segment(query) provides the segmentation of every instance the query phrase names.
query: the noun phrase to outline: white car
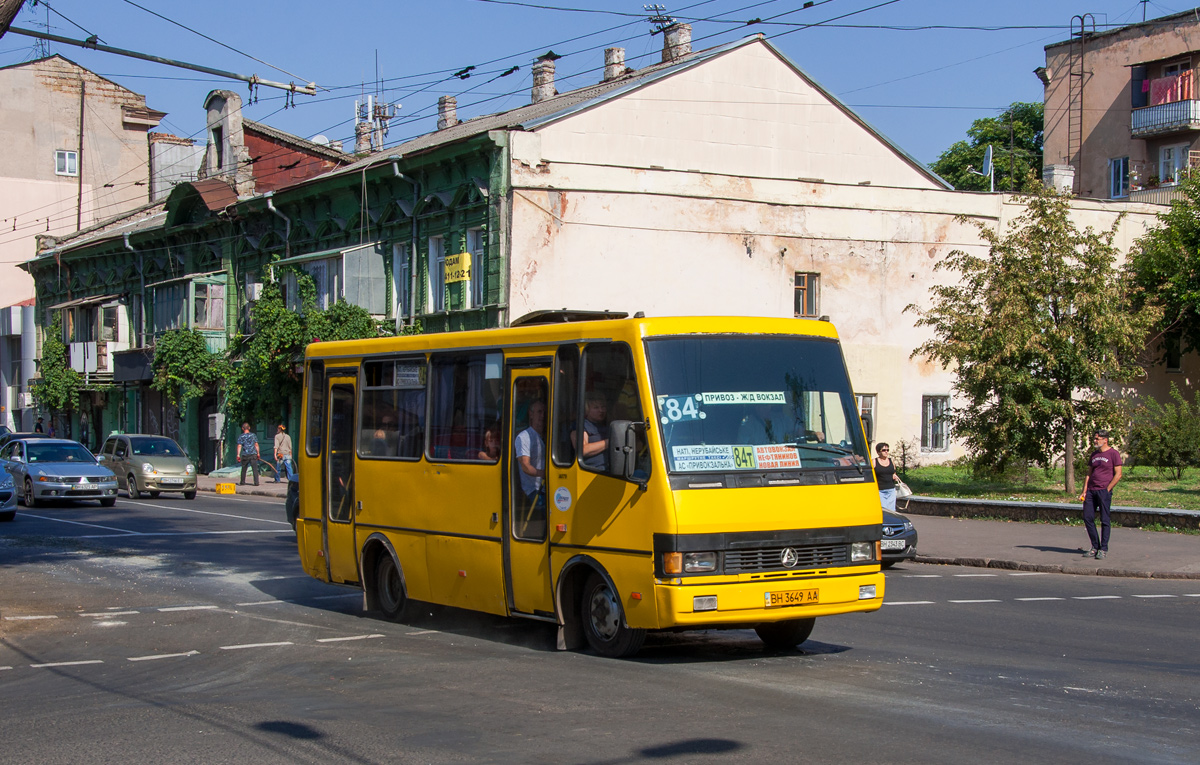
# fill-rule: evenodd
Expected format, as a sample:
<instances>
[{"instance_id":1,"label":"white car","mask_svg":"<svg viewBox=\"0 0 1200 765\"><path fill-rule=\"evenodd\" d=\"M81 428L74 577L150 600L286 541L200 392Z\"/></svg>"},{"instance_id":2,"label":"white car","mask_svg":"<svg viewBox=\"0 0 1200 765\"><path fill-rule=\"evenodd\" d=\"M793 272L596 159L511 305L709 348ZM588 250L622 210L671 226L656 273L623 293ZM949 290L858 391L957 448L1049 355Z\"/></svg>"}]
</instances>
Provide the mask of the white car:
<instances>
[{"instance_id":1,"label":"white car","mask_svg":"<svg viewBox=\"0 0 1200 765\"><path fill-rule=\"evenodd\" d=\"M79 443L66 439L37 438L12 440L0 448L0 458L6 471L10 474L26 506L31 508L49 500L68 500L95 499L106 507L115 505L118 487L115 473L99 464L91 452Z\"/></svg>"}]
</instances>

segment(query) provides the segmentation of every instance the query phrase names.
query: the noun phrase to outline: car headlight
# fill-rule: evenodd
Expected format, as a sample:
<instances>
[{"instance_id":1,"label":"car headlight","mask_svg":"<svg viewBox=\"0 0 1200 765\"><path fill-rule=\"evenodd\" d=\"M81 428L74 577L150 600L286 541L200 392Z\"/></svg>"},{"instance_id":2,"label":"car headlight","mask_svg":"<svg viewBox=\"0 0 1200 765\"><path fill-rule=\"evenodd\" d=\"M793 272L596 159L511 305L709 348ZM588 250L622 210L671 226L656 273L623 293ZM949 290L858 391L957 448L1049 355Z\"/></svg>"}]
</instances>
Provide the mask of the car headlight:
<instances>
[{"instance_id":1,"label":"car headlight","mask_svg":"<svg viewBox=\"0 0 1200 765\"><path fill-rule=\"evenodd\" d=\"M0 475L0 488L12 488L14 485L14 480L11 474L5 472Z\"/></svg>"},{"instance_id":2,"label":"car headlight","mask_svg":"<svg viewBox=\"0 0 1200 765\"><path fill-rule=\"evenodd\" d=\"M870 561L874 559L875 542L855 542L851 544L851 562L857 562Z\"/></svg>"},{"instance_id":3,"label":"car headlight","mask_svg":"<svg viewBox=\"0 0 1200 765\"><path fill-rule=\"evenodd\" d=\"M195 466L190 463L185 466L185 473L189 475L193 474L195 471Z\"/></svg>"},{"instance_id":4,"label":"car headlight","mask_svg":"<svg viewBox=\"0 0 1200 765\"><path fill-rule=\"evenodd\" d=\"M42 474L38 476L38 482L46 482L61 483L62 479L59 477L50 475Z\"/></svg>"},{"instance_id":5,"label":"car headlight","mask_svg":"<svg viewBox=\"0 0 1200 765\"><path fill-rule=\"evenodd\" d=\"M150 463L142 463L141 469L144 474L153 474L156 472L154 466Z\"/></svg>"},{"instance_id":6,"label":"car headlight","mask_svg":"<svg viewBox=\"0 0 1200 765\"><path fill-rule=\"evenodd\" d=\"M909 531L913 530L914 527L911 521L905 521L903 527L905 531Z\"/></svg>"}]
</instances>

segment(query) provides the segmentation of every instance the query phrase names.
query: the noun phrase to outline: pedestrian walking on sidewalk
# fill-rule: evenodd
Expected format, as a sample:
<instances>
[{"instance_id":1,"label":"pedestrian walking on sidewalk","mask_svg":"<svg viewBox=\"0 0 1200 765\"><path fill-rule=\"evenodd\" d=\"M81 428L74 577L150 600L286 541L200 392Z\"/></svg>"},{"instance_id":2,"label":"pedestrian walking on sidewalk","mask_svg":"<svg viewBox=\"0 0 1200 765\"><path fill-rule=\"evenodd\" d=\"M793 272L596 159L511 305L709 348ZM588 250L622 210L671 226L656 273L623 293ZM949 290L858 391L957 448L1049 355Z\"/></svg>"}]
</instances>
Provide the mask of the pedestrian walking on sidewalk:
<instances>
[{"instance_id":1,"label":"pedestrian walking on sidewalk","mask_svg":"<svg viewBox=\"0 0 1200 765\"><path fill-rule=\"evenodd\" d=\"M1109 431L1097 430L1094 434L1095 449L1089 458L1090 471L1085 480L1082 497L1083 503L1083 518L1092 548L1083 556L1104 559L1108 551L1111 524L1110 515L1113 489L1122 477L1122 459L1119 451L1109 446ZM1098 510L1102 528L1098 536L1095 521Z\"/></svg>"},{"instance_id":2,"label":"pedestrian walking on sidewalk","mask_svg":"<svg viewBox=\"0 0 1200 765\"><path fill-rule=\"evenodd\" d=\"M260 453L257 438L252 432L250 423L244 422L242 426L242 433L237 439L237 459L241 464L241 476L240 485L246 485L246 476L248 467L253 473L254 485L259 485L259 465Z\"/></svg>"},{"instance_id":3,"label":"pedestrian walking on sidewalk","mask_svg":"<svg viewBox=\"0 0 1200 765\"><path fill-rule=\"evenodd\" d=\"M881 442L876 445L877 456L874 461L874 468L882 507L893 512L896 510L896 472L894 464L890 458L890 449L889 444Z\"/></svg>"},{"instance_id":4,"label":"pedestrian walking on sidewalk","mask_svg":"<svg viewBox=\"0 0 1200 765\"><path fill-rule=\"evenodd\" d=\"M276 467L274 482L279 483L282 476L290 474L293 448L291 436L287 434L285 424L279 423L274 441L274 455Z\"/></svg>"}]
</instances>

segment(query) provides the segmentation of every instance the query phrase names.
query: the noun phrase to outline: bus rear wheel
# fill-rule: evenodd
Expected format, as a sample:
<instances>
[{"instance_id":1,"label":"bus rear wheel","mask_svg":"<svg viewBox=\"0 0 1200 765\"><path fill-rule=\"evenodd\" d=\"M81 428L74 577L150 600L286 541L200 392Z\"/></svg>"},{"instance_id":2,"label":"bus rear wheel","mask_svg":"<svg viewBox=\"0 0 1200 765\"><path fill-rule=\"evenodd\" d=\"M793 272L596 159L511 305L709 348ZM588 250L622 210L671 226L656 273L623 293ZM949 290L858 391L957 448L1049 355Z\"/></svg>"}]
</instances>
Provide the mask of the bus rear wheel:
<instances>
[{"instance_id":1,"label":"bus rear wheel","mask_svg":"<svg viewBox=\"0 0 1200 765\"><path fill-rule=\"evenodd\" d=\"M771 649L778 650L785 650L794 648L804 642L810 636L815 624L815 617L760 624L754 630L766 646Z\"/></svg>"},{"instance_id":2,"label":"bus rear wheel","mask_svg":"<svg viewBox=\"0 0 1200 765\"><path fill-rule=\"evenodd\" d=\"M402 618L407 601L404 585L398 568L392 556L388 552L384 552L378 556L375 571L376 600L380 610L386 619L393 621L397 621Z\"/></svg>"},{"instance_id":3,"label":"bus rear wheel","mask_svg":"<svg viewBox=\"0 0 1200 765\"><path fill-rule=\"evenodd\" d=\"M619 598L607 581L597 573L593 573L587 581L581 601L581 617L586 638L591 648L599 655L616 658L631 656L641 648L645 638L646 630L629 628L625 624Z\"/></svg>"}]
</instances>

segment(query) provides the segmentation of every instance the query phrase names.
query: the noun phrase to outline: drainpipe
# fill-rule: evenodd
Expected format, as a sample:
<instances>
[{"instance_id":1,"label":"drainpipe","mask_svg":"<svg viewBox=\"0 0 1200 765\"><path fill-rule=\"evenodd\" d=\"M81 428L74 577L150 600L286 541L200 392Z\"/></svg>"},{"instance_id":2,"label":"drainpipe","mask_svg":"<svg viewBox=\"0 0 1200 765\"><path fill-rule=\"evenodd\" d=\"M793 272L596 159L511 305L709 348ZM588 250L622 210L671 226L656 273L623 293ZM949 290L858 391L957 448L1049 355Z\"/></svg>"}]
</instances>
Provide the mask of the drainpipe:
<instances>
[{"instance_id":1,"label":"drainpipe","mask_svg":"<svg viewBox=\"0 0 1200 765\"><path fill-rule=\"evenodd\" d=\"M264 195L267 202L267 209L285 222L285 258L290 258L290 237L291 223L290 219L275 207L273 203L273 197L274 191L269 191Z\"/></svg>"},{"instance_id":2,"label":"drainpipe","mask_svg":"<svg viewBox=\"0 0 1200 765\"><path fill-rule=\"evenodd\" d=\"M420 199L420 186L419 182L401 173L398 167L398 158L394 158L392 162L393 176L411 182L413 189L413 214L411 218L410 271L410 289L407 321L410 326L414 323L415 315L417 280L416 269L417 241L417 218L415 214L416 207Z\"/></svg>"}]
</instances>

